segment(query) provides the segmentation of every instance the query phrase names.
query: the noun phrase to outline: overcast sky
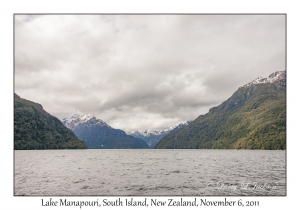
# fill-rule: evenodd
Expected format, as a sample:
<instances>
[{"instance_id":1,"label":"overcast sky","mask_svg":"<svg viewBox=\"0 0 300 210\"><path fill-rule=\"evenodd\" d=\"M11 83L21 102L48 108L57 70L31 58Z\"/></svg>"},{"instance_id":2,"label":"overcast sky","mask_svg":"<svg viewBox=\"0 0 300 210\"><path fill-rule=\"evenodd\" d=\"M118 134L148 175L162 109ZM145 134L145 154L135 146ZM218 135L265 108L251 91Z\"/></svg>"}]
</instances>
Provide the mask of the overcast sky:
<instances>
[{"instance_id":1,"label":"overcast sky","mask_svg":"<svg viewBox=\"0 0 300 210\"><path fill-rule=\"evenodd\" d=\"M47 15L37 16L15 15L15 92L21 97L42 104L47 112L61 119L70 117L74 114L91 114L103 120L113 127L125 130L160 130L190 120L208 112L211 107L218 105L231 96L238 88L259 76L266 77L273 72L285 70L285 15L89 15Z\"/></svg>"}]
</instances>

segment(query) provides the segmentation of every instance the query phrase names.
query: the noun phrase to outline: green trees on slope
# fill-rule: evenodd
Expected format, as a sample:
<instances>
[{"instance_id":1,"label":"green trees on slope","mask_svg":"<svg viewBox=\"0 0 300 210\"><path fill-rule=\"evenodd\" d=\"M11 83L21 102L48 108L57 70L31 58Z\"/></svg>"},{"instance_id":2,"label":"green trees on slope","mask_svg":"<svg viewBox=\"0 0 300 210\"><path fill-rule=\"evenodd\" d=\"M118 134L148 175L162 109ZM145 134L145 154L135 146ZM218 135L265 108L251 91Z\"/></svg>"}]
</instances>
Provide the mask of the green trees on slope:
<instances>
[{"instance_id":1,"label":"green trees on slope","mask_svg":"<svg viewBox=\"0 0 300 210\"><path fill-rule=\"evenodd\" d=\"M41 105L21 98L15 94L14 97L14 149L18 150L23 149L23 150L40 149L83 149L87 147L83 143L75 136L73 132L64 126L60 121L60 120L44 111Z\"/></svg>"},{"instance_id":2,"label":"green trees on slope","mask_svg":"<svg viewBox=\"0 0 300 210\"><path fill-rule=\"evenodd\" d=\"M207 149L286 149L286 92L285 85L268 83L269 84L260 84L256 86L244 87L239 89L227 100L217 107L212 108L207 114L200 116L189 125L175 133L171 133L164 137L154 148L184 148L188 149L192 148Z\"/></svg>"}]
</instances>

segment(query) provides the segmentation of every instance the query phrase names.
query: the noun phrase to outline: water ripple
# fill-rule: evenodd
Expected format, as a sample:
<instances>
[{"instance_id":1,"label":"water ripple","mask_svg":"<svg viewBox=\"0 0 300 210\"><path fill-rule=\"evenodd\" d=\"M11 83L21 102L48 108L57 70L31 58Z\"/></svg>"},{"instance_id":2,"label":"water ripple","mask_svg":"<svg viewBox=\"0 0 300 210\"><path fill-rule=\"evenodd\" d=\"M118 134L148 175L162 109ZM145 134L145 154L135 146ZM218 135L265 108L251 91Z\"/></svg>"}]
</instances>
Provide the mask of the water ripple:
<instances>
[{"instance_id":1,"label":"water ripple","mask_svg":"<svg viewBox=\"0 0 300 210\"><path fill-rule=\"evenodd\" d=\"M57 195L84 195L88 196L95 195L101 196L106 195L163 195L167 196L178 195L222 196L257 195L269 195L273 196L286 195L286 188L285 151L213 150L50 150L42 151L36 150L34 151L15 151L15 195L21 196L32 195L44 196Z\"/></svg>"}]
</instances>

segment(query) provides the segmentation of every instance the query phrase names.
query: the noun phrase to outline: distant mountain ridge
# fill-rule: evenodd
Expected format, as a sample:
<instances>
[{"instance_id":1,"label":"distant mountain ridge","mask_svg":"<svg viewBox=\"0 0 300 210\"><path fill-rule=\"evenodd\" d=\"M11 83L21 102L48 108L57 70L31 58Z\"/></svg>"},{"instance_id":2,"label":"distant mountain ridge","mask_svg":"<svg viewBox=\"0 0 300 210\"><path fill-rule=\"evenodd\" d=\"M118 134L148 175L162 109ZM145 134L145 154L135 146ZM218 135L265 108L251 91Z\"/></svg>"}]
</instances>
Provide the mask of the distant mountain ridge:
<instances>
[{"instance_id":1,"label":"distant mountain ridge","mask_svg":"<svg viewBox=\"0 0 300 210\"><path fill-rule=\"evenodd\" d=\"M161 139L155 148L160 149L172 149L176 148L183 149L271 149L286 149L286 71L273 72L268 78L259 78L241 87L229 98L217 107L211 108L207 114L201 115L193 121L187 126L175 132L170 133Z\"/></svg>"},{"instance_id":2,"label":"distant mountain ridge","mask_svg":"<svg viewBox=\"0 0 300 210\"><path fill-rule=\"evenodd\" d=\"M69 119L65 118L61 121L64 125L72 130L78 138L82 140L86 144L89 149L128 149L149 148L147 144L141 139L132 137L128 135L122 130L113 128L103 121L102 120L90 115L79 115L75 114Z\"/></svg>"},{"instance_id":3,"label":"distant mountain ridge","mask_svg":"<svg viewBox=\"0 0 300 210\"><path fill-rule=\"evenodd\" d=\"M188 122L182 123L176 126L172 126L162 131L158 131L154 130L150 131L147 130L140 132L136 130L135 130L128 132L127 133L127 134L137 138L141 138L142 139L147 143L150 148L153 148L163 137L171 132L176 131L184 127L190 123L190 121L186 121Z\"/></svg>"},{"instance_id":4,"label":"distant mountain ridge","mask_svg":"<svg viewBox=\"0 0 300 210\"><path fill-rule=\"evenodd\" d=\"M86 149L85 144L77 138L71 130L67 128L62 124L60 120L46 112L40 104L24 99L20 97L16 94L14 94L14 148L15 150L56 149Z\"/></svg>"}]
</instances>

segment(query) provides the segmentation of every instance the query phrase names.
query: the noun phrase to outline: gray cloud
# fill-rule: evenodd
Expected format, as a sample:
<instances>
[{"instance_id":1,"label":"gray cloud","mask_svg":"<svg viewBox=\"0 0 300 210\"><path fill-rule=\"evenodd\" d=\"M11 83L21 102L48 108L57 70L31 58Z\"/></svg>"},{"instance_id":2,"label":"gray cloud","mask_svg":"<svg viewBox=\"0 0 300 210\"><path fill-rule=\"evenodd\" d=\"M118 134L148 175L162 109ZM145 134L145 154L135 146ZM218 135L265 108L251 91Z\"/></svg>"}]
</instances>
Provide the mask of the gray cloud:
<instances>
[{"instance_id":1,"label":"gray cloud","mask_svg":"<svg viewBox=\"0 0 300 210\"><path fill-rule=\"evenodd\" d=\"M48 15L32 16L15 15L15 92L22 97L42 104L46 111L59 118L69 117L75 113L92 114L105 121L113 127L127 130L136 129L162 129L188 120L192 120L201 114L205 114L210 108L219 104L228 98L241 86L259 76L267 76L273 72L285 69L285 15L76 15Z\"/></svg>"}]
</instances>

